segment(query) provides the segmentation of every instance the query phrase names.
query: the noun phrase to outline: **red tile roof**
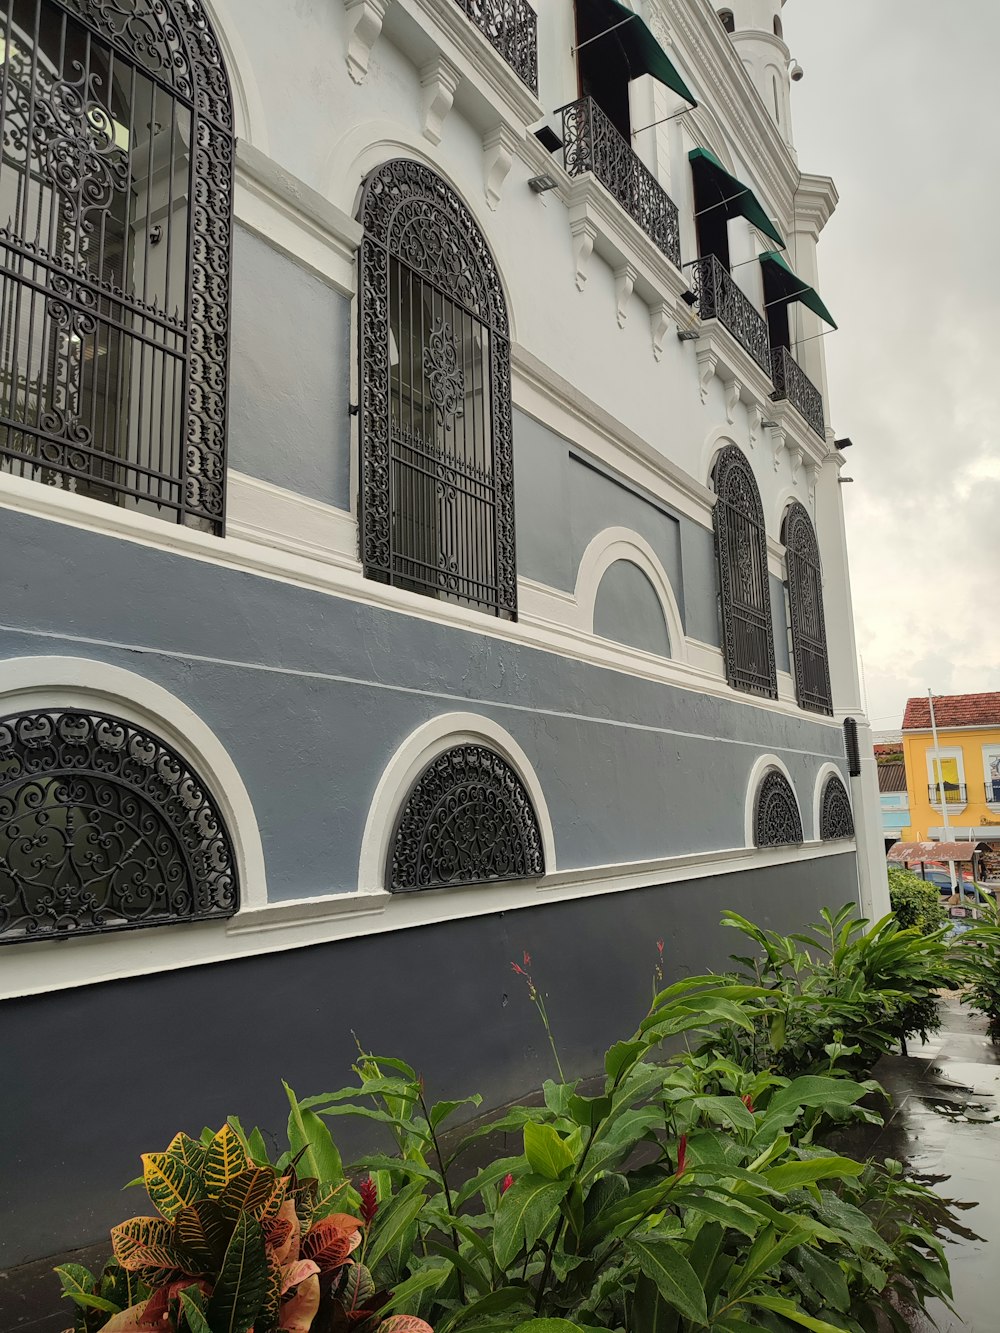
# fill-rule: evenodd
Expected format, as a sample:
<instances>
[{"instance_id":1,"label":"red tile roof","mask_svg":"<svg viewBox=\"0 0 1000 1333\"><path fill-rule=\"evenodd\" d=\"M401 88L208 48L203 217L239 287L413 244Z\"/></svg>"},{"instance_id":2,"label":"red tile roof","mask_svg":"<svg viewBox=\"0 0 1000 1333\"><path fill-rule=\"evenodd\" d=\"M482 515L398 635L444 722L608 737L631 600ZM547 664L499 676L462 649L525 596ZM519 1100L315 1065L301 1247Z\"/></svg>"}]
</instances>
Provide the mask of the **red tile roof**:
<instances>
[{"instance_id":1,"label":"red tile roof","mask_svg":"<svg viewBox=\"0 0 1000 1333\"><path fill-rule=\"evenodd\" d=\"M881 793L902 793L907 791L904 763L880 764L877 769L878 775L879 789Z\"/></svg>"},{"instance_id":2,"label":"red tile roof","mask_svg":"<svg viewBox=\"0 0 1000 1333\"><path fill-rule=\"evenodd\" d=\"M902 756L903 752L903 745L901 741L900 742L882 743L876 743L874 746L874 752L877 757L883 757L897 755Z\"/></svg>"},{"instance_id":3,"label":"red tile roof","mask_svg":"<svg viewBox=\"0 0 1000 1333\"><path fill-rule=\"evenodd\" d=\"M934 708L937 725L941 728L1000 726L1000 692L934 697ZM926 697L914 697L907 701L903 724L903 730L929 730L931 725L929 702Z\"/></svg>"}]
</instances>

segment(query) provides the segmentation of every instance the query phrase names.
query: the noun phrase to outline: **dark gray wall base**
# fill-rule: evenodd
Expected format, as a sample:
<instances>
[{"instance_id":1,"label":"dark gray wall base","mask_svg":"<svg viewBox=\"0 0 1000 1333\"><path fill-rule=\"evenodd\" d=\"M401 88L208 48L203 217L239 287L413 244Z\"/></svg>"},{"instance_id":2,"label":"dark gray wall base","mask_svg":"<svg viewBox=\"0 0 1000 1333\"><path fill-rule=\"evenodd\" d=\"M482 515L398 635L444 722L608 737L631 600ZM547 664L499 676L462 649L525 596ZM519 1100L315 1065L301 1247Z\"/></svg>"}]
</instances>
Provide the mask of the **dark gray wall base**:
<instances>
[{"instance_id":1,"label":"dark gray wall base","mask_svg":"<svg viewBox=\"0 0 1000 1333\"><path fill-rule=\"evenodd\" d=\"M179 1128L195 1134L235 1113L279 1144L287 1113L282 1076L302 1095L331 1090L352 1081L353 1031L375 1053L401 1056L423 1072L435 1100L481 1092L487 1109L517 1099L554 1074L545 1035L511 962L530 951L568 1077L595 1073L609 1044L633 1031L649 1005L656 938L664 938L667 980L724 966L741 940L717 923L728 906L769 927L792 931L814 919L819 907L858 899L855 856L845 854L812 861L520 910L6 1002L0 1009L4 1105L0 1138L0 1268L100 1241L115 1222L149 1208L140 1190L121 1192L121 1184L137 1175L140 1152L162 1148ZM337 1121L334 1133L347 1156L373 1146L371 1135L349 1121Z\"/></svg>"}]
</instances>

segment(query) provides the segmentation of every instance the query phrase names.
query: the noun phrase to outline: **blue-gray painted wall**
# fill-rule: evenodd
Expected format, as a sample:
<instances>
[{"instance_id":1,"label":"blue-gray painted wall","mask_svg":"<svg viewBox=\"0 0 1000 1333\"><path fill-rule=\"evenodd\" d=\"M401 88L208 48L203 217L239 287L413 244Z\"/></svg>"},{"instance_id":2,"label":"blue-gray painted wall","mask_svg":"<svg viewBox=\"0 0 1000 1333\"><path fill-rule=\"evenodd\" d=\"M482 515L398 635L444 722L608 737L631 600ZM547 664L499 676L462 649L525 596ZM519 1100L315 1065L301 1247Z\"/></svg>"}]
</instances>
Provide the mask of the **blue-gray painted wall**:
<instances>
[{"instance_id":1,"label":"blue-gray painted wall","mask_svg":"<svg viewBox=\"0 0 1000 1333\"><path fill-rule=\"evenodd\" d=\"M595 602L593 630L598 636L625 644L668 658L671 650L668 630L657 592L642 569L628 560L621 559L614 562L605 572L599 585Z\"/></svg>"}]
</instances>

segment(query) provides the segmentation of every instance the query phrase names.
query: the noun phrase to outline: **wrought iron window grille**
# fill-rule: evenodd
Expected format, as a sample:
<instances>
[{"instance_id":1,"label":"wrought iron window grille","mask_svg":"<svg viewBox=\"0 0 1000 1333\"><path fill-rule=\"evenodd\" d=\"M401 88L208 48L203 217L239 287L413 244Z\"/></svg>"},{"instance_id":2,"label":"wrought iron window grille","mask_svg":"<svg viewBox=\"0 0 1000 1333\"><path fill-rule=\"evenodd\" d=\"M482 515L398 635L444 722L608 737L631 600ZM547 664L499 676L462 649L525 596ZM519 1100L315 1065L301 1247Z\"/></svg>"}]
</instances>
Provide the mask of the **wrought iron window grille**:
<instances>
[{"instance_id":1,"label":"wrought iron window grille","mask_svg":"<svg viewBox=\"0 0 1000 1333\"><path fill-rule=\"evenodd\" d=\"M485 240L467 207L438 175L417 161L393 160L375 169L365 183L359 215L365 231L360 254L360 543L365 575L438 598L460 602L499 616L516 618L511 368L508 316L500 275Z\"/></svg>"},{"instance_id":2,"label":"wrought iron window grille","mask_svg":"<svg viewBox=\"0 0 1000 1333\"><path fill-rule=\"evenodd\" d=\"M433 761L416 782L405 803L394 835L387 876L392 893L540 877L544 872L544 857L537 818L525 786L506 760L485 746L468 744L452 748Z\"/></svg>"},{"instance_id":3,"label":"wrought iron window grille","mask_svg":"<svg viewBox=\"0 0 1000 1333\"><path fill-rule=\"evenodd\" d=\"M200 0L1 0L3 103L0 118L0 306L0 470L220 534L224 524L232 205L234 154L232 102L221 50Z\"/></svg>"},{"instance_id":4,"label":"wrought iron window grille","mask_svg":"<svg viewBox=\"0 0 1000 1333\"><path fill-rule=\"evenodd\" d=\"M801 818L794 793L788 781L780 771L773 769L766 773L758 788L755 805L754 824L754 842L757 847L800 845L803 841Z\"/></svg>"},{"instance_id":5,"label":"wrought iron window grille","mask_svg":"<svg viewBox=\"0 0 1000 1333\"><path fill-rule=\"evenodd\" d=\"M722 323L765 372L771 376L770 346L766 321L738 286L727 269L714 254L709 254L696 261L691 267L691 282L697 297L699 313L703 320L717 319Z\"/></svg>"},{"instance_id":6,"label":"wrought iron window grille","mask_svg":"<svg viewBox=\"0 0 1000 1333\"><path fill-rule=\"evenodd\" d=\"M848 716L844 721L845 754L847 759L849 776L854 778L861 775L861 761L857 719Z\"/></svg>"},{"instance_id":7,"label":"wrought iron window grille","mask_svg":"<svg viewBox=\"0 0 1000 1333\"><path fill-rule=\"evenodd\" d=\"M826 780L821 797L819 835L821 840L826 841L853 838L855 834L855 829L849 796L841 779L832 773Z\"/></svg>"},{"instance_id":8,"label":"wrought iron window grille","mask_svg":"<svg viewBox=\"0 0 1000 1333\"><path fill-rule=\"evenodd\" d=\"M457 4L500 54L522 82L537 96L538 90L537 17L533 8L524 0L456 0Z\"/></svg>"},{"instance_id":9,"label":"wrought iron window grille","mask_svg":"<svg viewBox=\"0 0 1000 1333\"><path fill-rule=\"evenodd\" d=\"M230 917L239 906L238 876L232 844L218 807L201 780L171 747L140 727L116 717L96 712L46 709L0 718L0 943L81 935Z\"/></svg>"},{"instance_id":10,"label":"wrought iron window grille","mask_svg":"<svg viewBox=\"0 0 1000 1333\"><path fill-rule=\"evenodd\" d=\"M664 254L679 269L681 265L679 218L676 205L593 98L586 96L561 108L565 169L572 177L592 172Z\"/></svg>"},{"instance_id":11,"label":"wrought iron window grille","mask_svg":"<svg viewBox=\"0 0 1000 1333\"><path fill-rule=\"evenodd\" d=\"M825 441L825 425L822 395L798 364L788 349L783 346L771 348L771 363L770 372L774 390L770 397L775 401L785 399L793 405L816 434Z\"/></svg>"},{"instance_id":12,"label":"wrought iron window grille","mask_svg":"<svg viewBox=\"0 0 1000 1333\"><path fill-rule=\"evenodd\" d=\"M783 522L781 536L786 552L792 657L798 703L802 708L828 715L833 713L819 550L814 528L808 513L799 502L793 502L787 510Z\"/></svg>"},{"instance_id":13,"label":"wrought iron window grille","mask_svg":"<svg viewBox=\"0 0 1000 1333\"><path fill-rule=\"evenodd\" d=\"M719 577L723 648L729 684L737 690L777 699L777 681L764 515L759 493L750 464L738 447L729 445L720 452L712 475L717 498L713 514L716 555Z\"/></svg>"}]
</instances>

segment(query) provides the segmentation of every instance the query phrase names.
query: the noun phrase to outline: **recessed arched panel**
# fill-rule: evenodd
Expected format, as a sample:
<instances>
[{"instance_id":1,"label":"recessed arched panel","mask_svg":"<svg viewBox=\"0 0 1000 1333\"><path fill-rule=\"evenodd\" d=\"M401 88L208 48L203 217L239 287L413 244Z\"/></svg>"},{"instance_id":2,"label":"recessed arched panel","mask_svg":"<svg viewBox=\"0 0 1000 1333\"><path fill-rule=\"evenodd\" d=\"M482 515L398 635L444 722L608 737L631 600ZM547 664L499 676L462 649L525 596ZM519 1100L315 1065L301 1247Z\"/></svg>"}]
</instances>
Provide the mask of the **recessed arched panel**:
<instances>
[{"instance_id":1,"label":"recessed arched panel","mask_svg":"<svg viewBox=\"0 0 1000 1333\"><path fill-rule=\"evenodd\" d=\"M215 800L201 779L173 748L144 728L105 712L52 708L26 711L0 718L0 943L95 933L233 916L239 905L238 875L232 843Z\"/></svg>"},{"instance_id":2,"label":"recessed arched panel","mask_svg":"<svg viewBox=\"0 0 1000 1333\"><path fill-rule=\"evenodd\" d=\"M483 744L462 744L445 751L431 762L416 781L404 805L391 846L387 876L388 887L393 893L541 877L545 868L539 824L527 790L514 768L500 755Z\"/></svg>"},{"instance_id":3,"label":"recessed arched panel","mask_svg":"<svg viewBox=\"0 0 1000 1333\"><path fill-rule=\"evenodd\" d=\"M831 774L825 782L820 800L819 837L824 841L854 838L855 830L850 800L844 784L838 776Z\"/></svg>"},{"instance_id":4,"label":"recessed arched panel","mask_svg":"<svg viewBox=\"0 0 1000 1333\"><path fill-rule=\"evenodd\" d=\"M2 136L4 151L0 169L0 299L7 324L0 364L0 470L106 502L221 533L224 521L231 243L234 150L232 101L222 53L200 0L9 0L0 9L4 24Z\"/></svg>"},{"instance_id":5,"label":"recessed arched panel","mask_svg":"<svg viewBox=\"0 0 1000 1333\"><path fill-rule=\"evenodd\" d=\"M770 769L763 777L757 790L754 811L754 844L758 847L766 847L803 844L803 834L801 818L794 792L786 776L776 769Z\"/></svg>"},{"instance_id":6,"label":"recessed arched panel","mask_svg":"<svg viewBox=\"0 0 1000 1333\"><path fill-rule=\"evenodd\" d=\"M659 596L646 574L634 563L626 559L614 560L603 574L594 603L593 630L596 635L667 658L671 656L671 641Z\"/></svg>"},{"instance_id":7,"label":"recessed arched panel","mask_svg":"<svg viewBox=\"0 0 1000 1333\"><path fill-rule=\"evenodd\" d=\"M811 518L801 503L794 501L786 511L780 536L785 547L793 665L797 699L801 707L827 715L833 713L823 599L822 576L818 544Z\"/></svg>"},{"instance_id":8,"label":"recessed arched panel","mask_svg":"<svg viewBox=\"0 0 1000 1333\"><path fill-rule=\"evenodd\" d=\"M719 573L722 640L728 680L733 689L777 699L777 682L765 522L759 491L748 459L736 445L728 445L719 454L712 473L717 500L714 509L715 546Z\"/></svg>"},{"instance_id":9,"label":"recessed arched panel","mask_svg":"<svg viewBox=\"0 0 1000 1333\"><path fill-rule=\"evenodd\" d=\"M372 171L365 182L358 216L365 230L360 253L361 551L366 575L428 596L460 602L509 619L516 616L510 335L505 296L496 263L472 213L447 182L422 162L395 158Z\"/></svg>"}]
</instances>

